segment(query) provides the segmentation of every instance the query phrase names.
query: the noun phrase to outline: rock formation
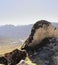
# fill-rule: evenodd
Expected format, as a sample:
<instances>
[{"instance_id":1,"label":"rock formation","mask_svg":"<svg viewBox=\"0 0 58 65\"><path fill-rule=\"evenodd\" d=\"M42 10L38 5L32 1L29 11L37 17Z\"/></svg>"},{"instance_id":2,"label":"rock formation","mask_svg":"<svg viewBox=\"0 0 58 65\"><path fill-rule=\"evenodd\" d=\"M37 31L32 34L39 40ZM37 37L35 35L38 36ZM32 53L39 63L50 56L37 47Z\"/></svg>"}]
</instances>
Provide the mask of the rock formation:
<instances>
[{"instance_id":1,"label":"rock formation","mask_svg":"<svg viewBox=\"0 0 58 65\"><path fill-rule=\"evenodd\" d=\"M58 28L54 27L51 23L45 20L39 20L41 21L37 21L33 26L31 30L31 33L27 39L24 43L21 48L21 50L16 49L9 53L6 53L4 57L0 57L0 61L1 59L0 63L4 63L6 65L10 64L11 65L17 65L15 64L22 65L29 65L27 64L23 61L22 64L20 61L23 59L24 61L25 57L26 59L27 53L29 58L33 63L36 63L36 65L58 65L57 61L58 63L58 37L57 39L58 35Z\"/></svg>"},{"instance_id":2,"label":"rock formation","mask_svg":"<svg viewBox=\"0 0 58 65\"><path fill-rule=\"evenodd\" d=\"M22 47L21 47L22 50L26 50L30 59L31 59L32 62L37 64L36 65L55 65L54 60L53 59L55 59L55 54L57 54L58 53L58 49L57 48L58 47L58 44L57 43L58 41L55 40L57 39L58 36L58 28L54 27L50 22L44 20L42 20L35 23L32 28L31 33L25 42L24 42L24 44L22 45ZM58 61L58 60L55 60L55 62ZM56 57L58 57L58 55ZM57 46L57 47L56 46ZM56 50L57 50L57 51ZM57 64L58 65L58 64Z\"/></svg>"},{"instance_id":3,"label":"rock formation","mask_svg":"<svg viewBox=\"0 0 58 65\"><path fill-rule=\"evenodd\" d=\"M37 48L41 47L43 45L47 44L48 41L49 43L49 38L56 37L58 37L58 28L54 27L50 22L43 20L39 20L41 21L38 21L34 24L32 28L31 33L27 39L22 46L21 49L25 49L28 53L29 50L33 50L32 51ZM44 40L45 40L45 41L44 42ZM42 43L42 41L43 41L43 42Z\"/></svg>"},{"instance_id":4,"label":"rock formation","mask_svg":"<svg viewBox=\"0 0 58 65\"><path fill-rule=\"evenodd\" d=\"M25 59L26 57L26 52L25 51L21 51L17 49L16 49L11 52L5 54L4 57L0 57L1 62L0 63L2 64L4 64L7 65L5 64L9 65L7 64L14 65L15 65L21 61L21 59Z\"/></svg>"}]
</instances>

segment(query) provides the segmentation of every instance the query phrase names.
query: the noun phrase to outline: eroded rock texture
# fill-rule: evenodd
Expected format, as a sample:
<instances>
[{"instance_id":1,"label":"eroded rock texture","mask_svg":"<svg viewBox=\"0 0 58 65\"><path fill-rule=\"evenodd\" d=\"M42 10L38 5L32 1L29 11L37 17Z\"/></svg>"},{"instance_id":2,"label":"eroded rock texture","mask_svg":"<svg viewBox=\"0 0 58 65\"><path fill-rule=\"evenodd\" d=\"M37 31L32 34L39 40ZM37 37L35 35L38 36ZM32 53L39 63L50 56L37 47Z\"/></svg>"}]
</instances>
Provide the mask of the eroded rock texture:
<instances>
[{"instance_id":1,"label":"eroded rock texture","mask_svg":"<svg viewBox=\"0 0 58 65\"><path fill-rule=\"evenodd\" d=\"M57 61L58 55L58 47L57 49L58 45L58 37L57 39L58 35L58 28L54 27L50 22L43 20L36 22L33 26L31 32L31 33L28 38L24 43L21 48L23 50L24 48L27 52L29 56L29 57L33 63L36 63L38 65L56 65L57 64L58 65L57 63L58 59ZM56 60L55 61L55 59L56 59Z\"/></svg>"},{"instance_id":2,"label":"eroded rock texture","mask_svg":"<svg viewBox=\"0 0 58 65\"><path fill-rule=\"evenodd\" d=\"M21 50L16 49L11 52L7 53L6 53L4 57L0 57L0 64L5 64L6 65L11 64L9 65L14 65L18 64L21 60L26 58L26 52L25 51L21 51Z\"/></svg>"},{"instance_id":3,"label":"eroded rock texture","mask_svg":"<svg viewBox=\"0 0 58 65\"><path fill-rule=\"evenodd\" d=\"M57 63L58 59L57 60L58 56L58 40L55 39L57 38L53 38L48 40L51 42L47 44L41 48L36 51L33 51L35 52L31 55L29 57L33 63L36 63L38 65L58 65L58 61Z\"/></svg>"},{"instance_id":4,"label":"eroded rock texture","mask_svg":"<svg viewBox=\"0 0 58 65\"><path fill-rule=\"evenodd\" d=\"M28 52L28 51L32 50L32 51L38 47L39 48L40 47L39 45L41 45L41 42L45 39L48 40L48 38L51 38L51 37L58 37L58 28L54 27L50 22L44 20L41 20L35 23L32 28L32 27L31 32L28 38L27 38L27 40L24 42L24 44L22 45L21 49L25 49ZM44 41L43 43L45 43L43 45L47 43ZM47 38L47 39L46 39ZM38 46L39 46L39 47ZM35 48L36 47L36 48Z\"/></svg>"}]
</instances>

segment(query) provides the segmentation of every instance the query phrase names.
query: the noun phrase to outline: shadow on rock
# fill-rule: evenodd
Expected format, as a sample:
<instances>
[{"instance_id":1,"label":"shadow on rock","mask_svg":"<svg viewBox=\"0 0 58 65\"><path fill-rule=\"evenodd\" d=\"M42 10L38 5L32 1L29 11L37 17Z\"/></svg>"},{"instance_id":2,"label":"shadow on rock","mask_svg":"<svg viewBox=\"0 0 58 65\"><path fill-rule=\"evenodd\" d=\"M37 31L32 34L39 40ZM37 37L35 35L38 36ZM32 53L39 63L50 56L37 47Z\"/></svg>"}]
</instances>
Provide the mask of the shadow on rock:
<instances>
[{"instance_id":1,"label":"shadow on rock","mask_svg":"<svg viewBox=\"0 0 58 65\"><path fill-rule=\"evenodd\" d=\"M5 64L9 65L8 64L12 65L16 65L17 64L23 59L23 61L26 57L26 52L25 51L21 51L21 50L16 49L11 52L5 54L4 57L0 57L0 64L4 64L7 65Z\"/></svg>"},{"instance_id":2,"label":"shadow on rock","mask_svg":"<svg viewBox=\"0 0 58 65\"><path fill-rule=\"evenodd\" d=\"M36 51L34 51L34 53L29 52L32 54L29 54L29 56L30 60L34 63L36 63L36 65L58 65L58 42L57 38L50 38L49 41L49 43L48 43L44 46Z\"/></svg>"}]
</instances>

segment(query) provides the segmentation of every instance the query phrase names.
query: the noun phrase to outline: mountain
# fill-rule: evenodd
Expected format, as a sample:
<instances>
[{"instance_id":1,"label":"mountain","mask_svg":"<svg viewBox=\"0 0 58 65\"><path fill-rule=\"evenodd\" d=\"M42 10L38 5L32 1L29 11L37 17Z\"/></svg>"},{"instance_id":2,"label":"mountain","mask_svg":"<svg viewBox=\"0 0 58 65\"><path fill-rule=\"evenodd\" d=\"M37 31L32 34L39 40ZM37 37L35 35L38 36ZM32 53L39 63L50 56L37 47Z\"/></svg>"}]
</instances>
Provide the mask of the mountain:
<instances>
[{"instance_id":1,"label":"mountain","mask_svg":"<svg viewBox=\"0 0 58 65\"><path fill-rule=\"evenodd\" d=\"M0 38L6 38L4 37L9 38L14 38L21 39L25 39L29 36L31 29L33 25L34 24L29 24L31 25L22 25L18 26L10 25L6 25L0 26ZM55 26L58 27L58 23L51 23Z\"/></svg>"},{"instance_id":2,"label":"mountain","mask_svg":"<svg viewBox=\"0 0 58 65\"><path fill-rule=\"evenodd\" d=\"M0 26L0 37L5 37L16 38L23 39L27 37L28 37L29 34L32 27L31 23L30 25L23 25L19 26L9 25Z\"/></svg>"},{"instance_id":3,"label":"mountain","mask_svg":"<svg viewBox=\"0 0 58 65\"><path fill-rule=\"evenodd\" d=\"M58 23L51 23L56 27L58 27Z\"/></svg>"}]
</instances>

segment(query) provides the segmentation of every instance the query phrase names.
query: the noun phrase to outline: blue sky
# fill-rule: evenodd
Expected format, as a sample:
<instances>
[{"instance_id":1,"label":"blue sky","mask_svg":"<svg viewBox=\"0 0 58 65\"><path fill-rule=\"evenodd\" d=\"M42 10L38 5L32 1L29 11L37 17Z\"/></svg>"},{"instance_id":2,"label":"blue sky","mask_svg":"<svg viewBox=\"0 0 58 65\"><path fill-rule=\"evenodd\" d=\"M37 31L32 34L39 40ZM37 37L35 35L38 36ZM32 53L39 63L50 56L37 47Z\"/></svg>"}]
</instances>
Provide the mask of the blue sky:
<instances>
[{"instance_id":1,"label":"blue sky","mask_svg":"<svg viewBox=\"0 0 58 65\"><path fill-rule=\"evenodd\" d=\"M17 25L22 25L35 23L37 21L42 19L47 20L53 22L58 22L58 0L0 0L0 25L10 24Z\"/></svg>"}]
</instances>

